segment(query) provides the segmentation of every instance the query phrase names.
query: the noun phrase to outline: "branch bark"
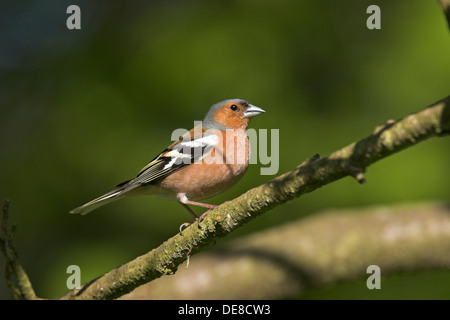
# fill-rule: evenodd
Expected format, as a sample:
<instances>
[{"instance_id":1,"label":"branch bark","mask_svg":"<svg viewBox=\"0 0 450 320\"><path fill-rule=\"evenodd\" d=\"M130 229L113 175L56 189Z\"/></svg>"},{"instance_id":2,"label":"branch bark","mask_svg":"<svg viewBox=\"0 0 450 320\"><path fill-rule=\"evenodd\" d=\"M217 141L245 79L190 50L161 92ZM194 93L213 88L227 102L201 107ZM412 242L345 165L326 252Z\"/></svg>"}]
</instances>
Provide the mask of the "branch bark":
<instances>
[{"instance_id":1,"label":"branch bark","mask_svg":"<svg viewBox=\"0 0 450 320\"><path fill-rule=\"evenodd\" d=\"M352 176L361 183L365 182L363 174L366 168L377 161L434 136L442 136L450 133L450 96L416 113L397 121L390 121L375 129L373 133L364 139L349 145L325 157L313 157L291 171L247 192L235 199L224 203L210 212L204 220L200 229L194 224L179 234L169 239L157 248L121 266L86 284L81 289L69 291L62 299L115 299L143 284L165 275L174 274L181 263L186 260L188 254L192 255L268 210L346 176Z\"/></svg>"},{"instance_id":2,"label":"branch bark","mask_svg":"<svg viewBox=\"0 0 450 320\"><path fill-rule=\"evenodd\" d=\"M13 235L14 227L10 229L8 228L9 208L9 200L6 200L3 207L0 228L0 250L6 259L5 272L5 276L7 284L16 299L23 299L32 300L37 299L37 297L30 281L25 271L18 260L18 255L13 243Z\"/></svg>"},{"instance_id":3,"label":"branch bark","mask_svg":"<svg viewBox=\"0 0 450 320\"><path fill-rule=\"evenodd\" d=\"M417 271L446 269L450 268L450 206L438 204L410 204L394 207L380 207L322 212L290 223L234 240L226 248L198 254L192 261L187 269L182 267L174 276L161 278L138 288L121 298L126 299L173 299L177 300L202 299L279 299L292 298L313 287L319 287L336 282L367 278L366 268L371 265L379 265L383 277L401 271Z\"/></svg>"}]
</instances>

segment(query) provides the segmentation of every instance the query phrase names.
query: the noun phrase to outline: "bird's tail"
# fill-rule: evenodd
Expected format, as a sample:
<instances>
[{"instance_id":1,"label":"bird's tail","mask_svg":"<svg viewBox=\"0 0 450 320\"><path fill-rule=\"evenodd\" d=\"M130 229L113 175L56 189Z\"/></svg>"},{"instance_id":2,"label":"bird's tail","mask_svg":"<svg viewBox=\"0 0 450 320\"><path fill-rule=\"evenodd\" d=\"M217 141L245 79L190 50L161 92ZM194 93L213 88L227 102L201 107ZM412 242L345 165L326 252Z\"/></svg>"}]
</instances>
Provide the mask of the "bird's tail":
<instances>
[{"instance_id":1,"label":"bird's tail","mask_svg":"<svg viewBox=\"0 0 450 320\"><path fill-rule=\"evenodd\" d=\"M111 191L85 204L81 206L70 211L71 214L79 214L84 215L102 206L119 199L122 197L127 190L123 188L119 188Z\"/></svg>"}]
</instances>

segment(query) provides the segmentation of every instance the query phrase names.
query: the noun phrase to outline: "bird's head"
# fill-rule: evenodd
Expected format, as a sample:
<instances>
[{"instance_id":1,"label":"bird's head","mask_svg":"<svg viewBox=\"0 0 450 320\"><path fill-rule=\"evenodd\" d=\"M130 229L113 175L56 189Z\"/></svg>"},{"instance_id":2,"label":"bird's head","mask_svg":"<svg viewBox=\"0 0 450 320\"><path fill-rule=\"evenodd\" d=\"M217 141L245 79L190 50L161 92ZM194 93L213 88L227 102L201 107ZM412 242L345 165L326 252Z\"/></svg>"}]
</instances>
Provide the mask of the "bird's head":
<instances>
[{"instance_id":1,"label":"bird's head","mask_svg":"<svg viewBox=\"0 0 450 320\"><path fill-rule=\"evenodd\" d=\"M204 118L202 124L207 129L216 129L220 130L233 129L246 129L250 118L265 112L263 109L253 105L246 101L241 99L229 99L217 103L212 106Z\"/></svg>"}]
</instances>

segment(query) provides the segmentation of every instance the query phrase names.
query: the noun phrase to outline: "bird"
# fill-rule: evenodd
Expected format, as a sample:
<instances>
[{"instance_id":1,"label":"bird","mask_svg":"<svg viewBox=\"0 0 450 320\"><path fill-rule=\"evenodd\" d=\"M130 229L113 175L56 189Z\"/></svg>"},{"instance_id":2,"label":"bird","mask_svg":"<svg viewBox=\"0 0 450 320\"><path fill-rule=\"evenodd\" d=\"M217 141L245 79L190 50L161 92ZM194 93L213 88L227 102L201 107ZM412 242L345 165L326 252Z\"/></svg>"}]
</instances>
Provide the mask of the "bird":
<instances>
[{"instance_id":1,"label":"bird","mask_svg":"<svg viewBox=\"0 0 450 320\"><path fill-rule=\"evenodd\" d=\"M266 112L264 110L242 99L227 99L212 105L201 122L192 129L183 134L174 142L160 153L137 173L135 177L119 184L111 191L70 211L70 213L84 215L104 205L127 196L138 195L155 195L170 200L178 201L193 217L199 227L202 220L216 205L199 202L229 189L239 181L248 169L250 154L250 146L246 131L250 118ZM198 206L207 209L200 217L191 209L189 205ZM183 226L192 224L187 222L180 226L180 233Z\"/></svg>"}]
</instances>

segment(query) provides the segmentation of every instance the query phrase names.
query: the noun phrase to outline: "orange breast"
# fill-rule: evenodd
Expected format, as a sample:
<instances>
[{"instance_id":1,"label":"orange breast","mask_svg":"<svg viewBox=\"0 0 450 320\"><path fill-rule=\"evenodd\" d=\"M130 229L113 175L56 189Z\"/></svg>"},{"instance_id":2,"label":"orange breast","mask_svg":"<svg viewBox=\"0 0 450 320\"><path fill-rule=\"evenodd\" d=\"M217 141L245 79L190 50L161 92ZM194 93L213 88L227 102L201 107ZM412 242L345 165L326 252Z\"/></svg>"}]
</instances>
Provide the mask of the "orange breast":
<instances>
[{"instance_id":1,"label":"orange breast","mask_svg":"<svg viewBox=\"0 0 450 320\"><path fill-rule=\"evenodd\" d=\"M238 182L242 177L248 168L250 152L249 142L244 130L235 130L233 133L222 131L222 135L217 144L203 159L196 163L187 166L162 180L160 186L165 192L177 194L180 193L185 193L189 200L201 200L211 197L228 189Z\"/></svg>"}]
</instances>

